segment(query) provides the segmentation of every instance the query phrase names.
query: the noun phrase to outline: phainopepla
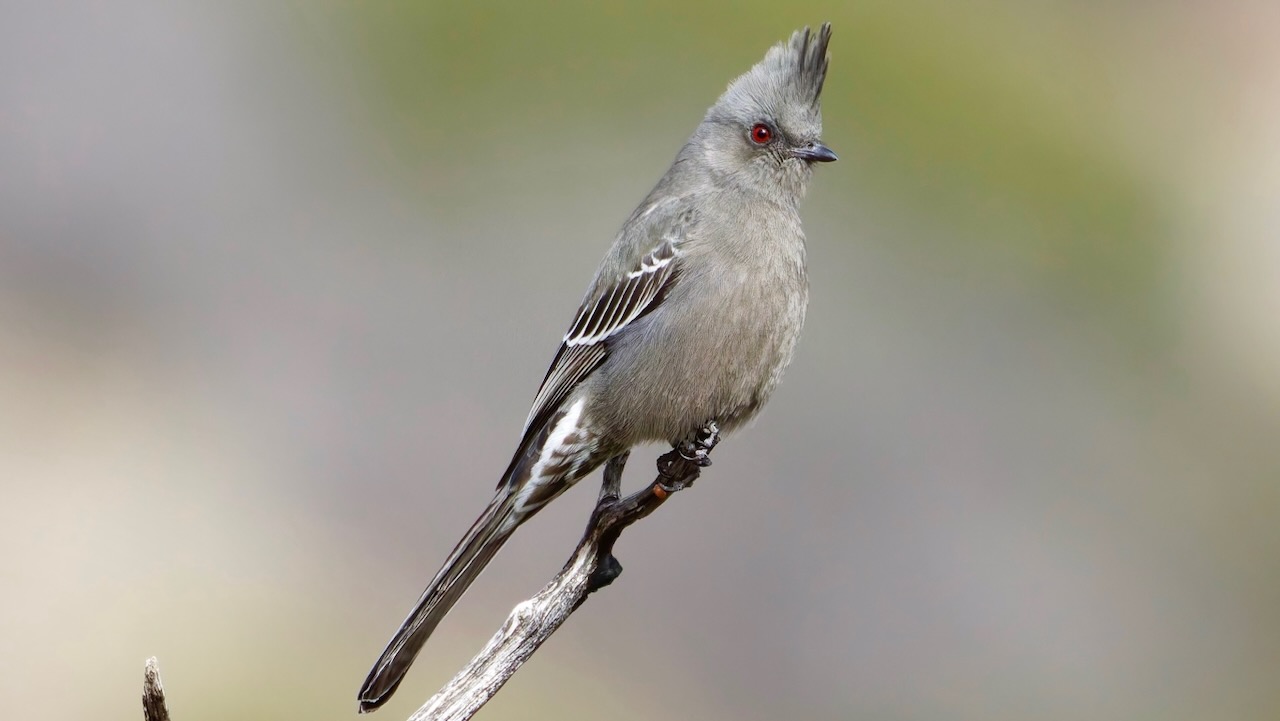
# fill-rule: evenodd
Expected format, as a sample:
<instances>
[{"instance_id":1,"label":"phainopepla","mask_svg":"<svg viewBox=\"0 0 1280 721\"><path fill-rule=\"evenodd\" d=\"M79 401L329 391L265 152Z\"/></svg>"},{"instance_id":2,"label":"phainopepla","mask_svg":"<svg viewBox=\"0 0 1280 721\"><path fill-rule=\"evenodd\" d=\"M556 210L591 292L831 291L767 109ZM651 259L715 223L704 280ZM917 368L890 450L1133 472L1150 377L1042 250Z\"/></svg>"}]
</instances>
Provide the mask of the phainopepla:
<instances>
[{"instance_id":1,"label":"phainopepla","mask_svg":"<svg viewBox=\"0 0 1280 721\"><path fill-rule=\"evenodd\" d=\"M804 321L808 292L805 244L798 207L816 163L834 161L836 156L821 140L820 97L828 65L829 23L814 34L806 27L769 50L762 61L734 81L709 110L662 179L625 222L601 264L533 402L519 445L487 508L454 549L372 669L359 692L360 711L376 709L393 694L428 636L520 524L602 463L644 441L668 441L678 447L711 420L728 432L753 417L767 400L789 362Z\"/></svg>"}]
</instances>

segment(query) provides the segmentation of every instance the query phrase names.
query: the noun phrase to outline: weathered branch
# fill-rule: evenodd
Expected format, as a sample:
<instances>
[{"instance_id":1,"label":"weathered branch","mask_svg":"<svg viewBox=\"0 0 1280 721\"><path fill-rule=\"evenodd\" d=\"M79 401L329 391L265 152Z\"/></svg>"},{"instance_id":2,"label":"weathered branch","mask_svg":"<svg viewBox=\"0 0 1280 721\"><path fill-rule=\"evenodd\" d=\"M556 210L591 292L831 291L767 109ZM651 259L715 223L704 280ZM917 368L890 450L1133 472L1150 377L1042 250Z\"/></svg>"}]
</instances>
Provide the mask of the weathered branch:
<instances>
[{"instance_id":1,"label":"weathered branch","mask_svg":"<svg viewBox=\"0 0 1280 721\"><path fill-rule=\"evenodd\" d=\"M166 704L164 692L159 673L157 659L153 656L145 662L143 698L144 721L169 721L170 719Z\"/></svg>"},{"instance_id":2,"label":"weathered branch","mask_svg":"<svg viewBox=\"0 0 1280 721\"><path fill-rule=\"evenodd\" d=\"M537 595L517 605L491 640L456 676L410 717L409 721L465 721L473 716L592 593L615 580L623 569L611 552L623 529L655 511L670 495L694 483L702 467L711 463L706 456L718 441L718 429L713 421L692 440L658 458L658 476L648 487L624 498L620 497L621 478L627 455L612 459L606 466L600 495L583 537L565 566Z\"/></svg>"}]
</instances>

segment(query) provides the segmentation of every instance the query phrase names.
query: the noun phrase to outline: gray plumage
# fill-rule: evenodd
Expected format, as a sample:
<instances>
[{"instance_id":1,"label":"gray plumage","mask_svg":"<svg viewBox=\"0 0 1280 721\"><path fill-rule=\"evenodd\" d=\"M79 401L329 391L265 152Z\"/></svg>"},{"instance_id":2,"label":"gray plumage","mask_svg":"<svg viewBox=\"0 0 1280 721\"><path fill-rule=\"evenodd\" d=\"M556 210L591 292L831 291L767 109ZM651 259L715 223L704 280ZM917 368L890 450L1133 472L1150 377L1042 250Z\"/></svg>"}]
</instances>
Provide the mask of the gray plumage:
<instances>
[{"instance_id":1,"label":"gray plumage","mask_svg":"<svg viewBox=\"0 0 1280 721\"><path fill-rule=\"evenodd\" d=\"M727 432L751 419L768 399L789 362L803 324L808 295L804 237L798 210L815 163L837 159L821 141L820 97L828 63L829 23L815 35L807 27L768 51L763 60L734 81L711 108L659 183L626 221L599 268L533 403L520 443L491 503L451 554L369 674L359 694L361 712L377 708L391 696L430 633L520 523L605 461L645 441L681 442L713 419Z\"/></svg>"}]
</instances>

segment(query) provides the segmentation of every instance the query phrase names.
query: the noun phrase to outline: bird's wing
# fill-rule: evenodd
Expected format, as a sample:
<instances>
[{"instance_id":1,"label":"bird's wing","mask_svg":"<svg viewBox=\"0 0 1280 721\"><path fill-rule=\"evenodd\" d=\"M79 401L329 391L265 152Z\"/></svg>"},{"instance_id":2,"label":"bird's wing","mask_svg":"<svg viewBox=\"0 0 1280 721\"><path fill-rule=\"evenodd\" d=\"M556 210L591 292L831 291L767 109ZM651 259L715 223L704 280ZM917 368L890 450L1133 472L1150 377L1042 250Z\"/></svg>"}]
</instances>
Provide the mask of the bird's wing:
<instances>
[{"instance_id":1,"label":"bird's wing","mask_svg":"<svg viewBox=\"0 0 1280 721\"><path fill-rule=\"evenodd\" d=\"M601 364L607 355L607 341L638 319L658 306L678 274L679 258L675 246L679 239L669 233L629 271L610 281L600 277L574 318L536 396L526 423L526 435L538 426L537 420L547 416L560 406L571 390Z\"/></svg>"}]
</instances>

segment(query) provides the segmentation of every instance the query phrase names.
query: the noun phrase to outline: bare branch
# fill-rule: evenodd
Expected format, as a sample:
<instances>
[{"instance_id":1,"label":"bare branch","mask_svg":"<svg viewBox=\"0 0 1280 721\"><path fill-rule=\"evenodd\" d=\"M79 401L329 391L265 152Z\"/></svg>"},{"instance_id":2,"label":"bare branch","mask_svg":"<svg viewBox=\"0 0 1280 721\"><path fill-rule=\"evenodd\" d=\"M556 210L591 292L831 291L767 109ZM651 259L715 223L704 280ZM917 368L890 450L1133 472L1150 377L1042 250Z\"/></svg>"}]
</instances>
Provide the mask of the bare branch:
<instances>
[{"instance_id":1,"label":"bare branch","mask_svg":"<svg viewBox=\"0 0 1280 721\"><path fill-rule=\"evenodd\" d=\"M673 493L691 485L710 461L707 455L719 440L717 424L711 422L692 440L658 458L658 475L651 485L625 498L620 497L620 484L626 453L607 463L601 493L583 537L565 566L537 595L517 605L492 639L454 678L410 717L409 721L466 721L472 717L593 592L608 585L620 575L622 568L611 552L623 529L653 512Z\"/></svg>"},{"instance_id":2,"label":"bare branch","mask_svg":"<svg viewBox=\"0 0 1280 721\"><path fill-rule=\"evenodd\" d=\"M165 699L165 696L158 669L158 663L156 657L151 657L145 662L143 698L144 721L170 721Z\"/></svg>"}]
</instances>

